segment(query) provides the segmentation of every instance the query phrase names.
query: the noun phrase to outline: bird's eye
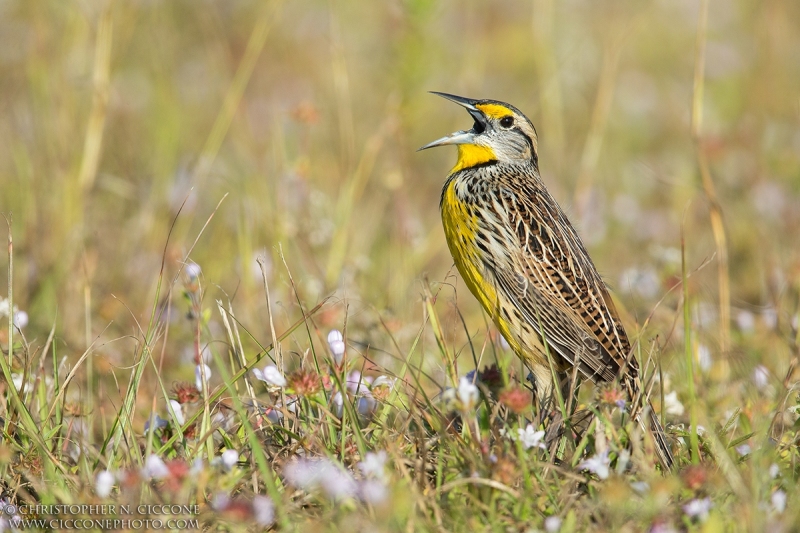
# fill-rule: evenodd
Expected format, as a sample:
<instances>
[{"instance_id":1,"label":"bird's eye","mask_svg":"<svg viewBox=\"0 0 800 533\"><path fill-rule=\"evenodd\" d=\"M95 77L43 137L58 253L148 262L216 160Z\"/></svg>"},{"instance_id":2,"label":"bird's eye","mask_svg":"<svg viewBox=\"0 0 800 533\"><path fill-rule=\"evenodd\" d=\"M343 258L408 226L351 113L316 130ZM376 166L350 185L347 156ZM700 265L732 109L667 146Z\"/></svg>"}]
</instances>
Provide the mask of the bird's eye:
<instances>
[{"instance_id":1,"label":"bird's eye","mask_svg":"<svg viewBox=\"0 0 800 533\"><path fill-rule=\"evenodd\" d=\"M514 124L514 120L512 116L506 116L500 119L500 125L505 128L509 128Z\"/></svg>"}]
</instances>

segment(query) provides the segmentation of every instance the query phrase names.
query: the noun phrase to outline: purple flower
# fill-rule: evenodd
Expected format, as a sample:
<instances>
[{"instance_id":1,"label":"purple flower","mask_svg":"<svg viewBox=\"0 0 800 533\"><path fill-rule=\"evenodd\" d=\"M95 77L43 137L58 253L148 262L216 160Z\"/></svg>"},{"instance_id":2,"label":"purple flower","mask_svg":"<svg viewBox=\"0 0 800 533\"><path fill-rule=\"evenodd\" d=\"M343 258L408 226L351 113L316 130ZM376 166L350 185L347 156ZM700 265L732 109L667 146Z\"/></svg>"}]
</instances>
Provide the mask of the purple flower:
<instances>
[{"instance_id":1,"label":"purple flower","mask_svg":"<svg viewBox=\"0 0 800 533\"><path fill-rule=\"evenodd\" d=\"M702 499L692 499L682 507L685 514L691 518L696 518L703 523L708 517L710 510L713 506L713 504L710 498L704 498Z\"/></svg>"},{"instance_id":2,"label":"purple flower","mask_svg":"<svg viewBox=\"0 0 800 533\"><path fill-rule=\"evenodd\" d=\"M334 360L337 365L341 364L344 354L346 350L346 346L344 342L342 333L338 330L334 329L329 332L327 339L331 353L332 353Z\"/></svg>"},{"instance_id":3,"label":"purple flower","mask_svg":"<svg viewBox=\"0 0 800 533\"><path fill-rule=\"evenodd\" d=\"M275 522L275 506L273 502L269 497L261 495L254 496L252 504L253 508L255 522L262 527L269 527Z\"/></svg>"}]
</instances>

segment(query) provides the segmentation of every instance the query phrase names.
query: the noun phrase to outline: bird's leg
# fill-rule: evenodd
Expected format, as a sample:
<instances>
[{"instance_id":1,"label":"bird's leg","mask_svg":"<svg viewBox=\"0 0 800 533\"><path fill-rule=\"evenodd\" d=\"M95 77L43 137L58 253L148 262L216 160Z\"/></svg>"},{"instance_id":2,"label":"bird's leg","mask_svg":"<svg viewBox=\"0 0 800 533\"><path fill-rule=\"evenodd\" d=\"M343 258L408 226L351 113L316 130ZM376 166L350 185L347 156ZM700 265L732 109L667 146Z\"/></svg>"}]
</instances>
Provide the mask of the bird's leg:
<instances>
[{"instance_id":1,"label":"bird's leg","mask_svg":"<svg viewBox=\"0 0 800 533\"><path fill-rule=\"evenodd\" d=\"M556 441L563 435L564 429L564 415L569 416L569 411L563 411L563 407L575 403L567 400L569 394L572 388L569 374L565 372L556 373L558 390L555 387L551 376L548 382L549 387L546 398L542 401L543 407L540 412L540 423L548 422L546 428L545 443L549 446ZM561 404L556 393L560 391L561 400L565 401L565 404Z\"/></svg>"},{"instance_id":2,"label":"bird's leg","mask_svg":"<svg viewBox=\"0 0 800 533\"><path fill-rule=\"evenodd\" d=\"M554 391L552 375L549 367L542 365L533 365L530 372L527 377L527 381L531 384L538 420L537 425L540 425L550 418L551 413L556 405Z\"/></svg>"},{"instance_id":3,"label":"bird's leg","mask_svg":"<svg viewBox=\"0 0 800 533\"><path fill-rule=\"evenodd\" d=\"M537 425L546 425L546 431L545 442L548 447L559 439L564 433L565 427L569 428L570 434L574 437L578 436L585 431L591 418L585 411L576 412L577 402L577 394L580 384L580 375L575 367L570 371L561 372L557 373L559 391L564 402L565 411L563 412L558 400L550 368L542 366L534 366L527 379L531 384L534 395L534 401L537 411ZM563 420L565 414L568 421Z\"/></svg>"},{"instance_id":4,"label":"bird's leg","mask_svg":"<svg viewBox=\"0 0 800 533\"><path fill-rule=\"evenodd\" d=\"M569 418L565 425L568 426L571 437L574 442L578 442L589 427L589 424L593 418L593 413L587 409L577 410L577 401L578 393L581 383L581 377L577 372L577 367L575 367L570 378L565 385L564 390L566 390L565 400L567 403L567 407L566 411Z\"/></svg>"},{"instance_id":5,"label":"bird's leg","mask_svg":"<svg viewBox=\"0 0 800 533\"><path fill-rule=\"evenodd\" d=\"M557 399L555 387L551 387L547 403L549 408L542 413L549 421L546 429L545 442L548 447L563 435L564 423L564 415ZM561 397L565 402L570 389L568 375L565 373L558 373L558 386L561 393ZM542 421L546 420L543 417Z\"/></svg>"},{"instance_id":6,"label":"bird's leg","mask_svg":"<svg viewBox=\"0 0 800 533\"><path fill-rule=\"evenodd\" d=\"M559 406L549 412L550 419L545 440L548 445L560 438L567 431L570 437L575 441L585 432L591 419L591 412L586 410L576 411L577 405L577 394L580 386L581 378L577 371L577 367L573 367L572 372L559 373L559 384L563 399L565 403L563 413ZM566 414L567 420L563 420ZM554 403L555 398L552 394Z\"/></svg>"},{"instance_id":7,"label":"bird's leg","mask_svg":"<svg viewBox=\"0 0 800 533\"><path fill-rule=\"evenodd\" d=\"M577 411L577 400L578 393L581 383L581 375L579 372L583 350L579 350L576 354L576 358L572 367L569 383L569 391L565 397L568 398L567 411L569 418L568 424L573 442L578 442L586 431L593 418L593 413L586 409Z\"/></svg>"}]
</instances>

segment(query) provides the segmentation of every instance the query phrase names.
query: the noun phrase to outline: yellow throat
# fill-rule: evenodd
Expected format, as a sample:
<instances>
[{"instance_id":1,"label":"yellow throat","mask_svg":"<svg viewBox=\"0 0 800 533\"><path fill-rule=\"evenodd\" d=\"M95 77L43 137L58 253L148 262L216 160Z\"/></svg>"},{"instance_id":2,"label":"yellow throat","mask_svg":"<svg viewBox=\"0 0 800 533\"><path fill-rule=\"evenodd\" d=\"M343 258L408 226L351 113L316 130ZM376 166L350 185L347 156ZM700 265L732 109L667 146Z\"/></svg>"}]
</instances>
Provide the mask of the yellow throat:
<instances>
[{"instance_id":1,"label":"yellow throat","mask_svg":"<svg viewBox=\"0 0 800 533\"><path fill-rule=\"evenodd\" d=\"M493 161L497 159L495 154L491 147L472 144L458 144L458 159L456 164L451 171L451 174L462 170Z\"/></svg>"}]
</instances>

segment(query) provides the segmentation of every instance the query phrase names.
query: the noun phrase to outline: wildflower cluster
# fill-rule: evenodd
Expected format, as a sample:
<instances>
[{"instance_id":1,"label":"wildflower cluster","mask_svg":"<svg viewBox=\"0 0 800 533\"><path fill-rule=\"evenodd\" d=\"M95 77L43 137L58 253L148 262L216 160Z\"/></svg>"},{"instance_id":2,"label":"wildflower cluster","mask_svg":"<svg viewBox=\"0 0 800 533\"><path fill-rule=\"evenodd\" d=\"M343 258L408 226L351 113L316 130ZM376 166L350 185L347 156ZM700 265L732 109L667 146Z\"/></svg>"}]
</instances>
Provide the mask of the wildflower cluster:
<instances>
[{"instance_id":1,"label":"wildflower cluster","mask_svg":"<svg viewBox=\"0 0 800 533\"><path fill-rule=\"evenodd\" d=\"M387 455L385 451L367 453L362 461L357 464L357 469L361 474L361 479L357 478L355 474L328 458L302 459L289 463L284 469L284 476L289 485L308 492L318 491L333 500L358 499L366 503L374 505L381 505L387 501L389 490L388 484L389 478L386 473Z\"/></svg>"},{"instance_id":2,"label":"wildflower cluster","mask_svg":"<svg viewBox=\"0 0 800 533\"><path fill-rule=\"evenodd\" d=\"M629 416L632 408L623 388L613 383L595 388L590 406L581 395L562 425L563 406L533 396L535 383L521 383L514 374L493 365L456 377L451 386L429 396L425 387L399 386L398 380L381 370L376 357L362 356L356 343L334 328L301 350L253 354L241 349L231 331L226 345L208 336L216 324L202 305L201 269L191 263L185 269L184 291L189 304L188 322L192 336L191 365L183 369L188 381L174 382L156 412L139 422L145 438L129 442L140 447L138 460L103 462L93 474L93 499L129 502L145 491L164 501L188 502L202 494L203 509L217 520L284 529L282 518L302 508L313 516L326 516L328 511L374 517L393 514L397 502L407 497L405 486L421 487L424 494L442 494L444 502L458 499L444 495L467 494L509 516L518 509L535 508L537 517L525 516L525 524L543 532L573 529L574 517L557 499L528 497L552 477L578 484L590 503L594 497L613 507L615 494L652 514L644 519L650 531L673 531L713 524L725 511L726 502L713 491L719 475L709 465L714 437L730 431L741 412L731 409L717 428L690 427L683 402L689 397L663 373L658 388L665 394L652 399L674 424L668 430L679 456L692 428L700 435L701 465L682 467L669 486L653 468L648 441L631 437L642 430ZM768 527L782 523L792 505L792 481L782 478L791 470L776 463L769 466L769 484L755 496ZM75 465L92 453L87 412L79 403L64 403L62 414L71 429L64 448ZM756 435L725 436L731 460L739 465L762 460L763 451ZM762 364L746 368L742 377L752 390L767 396L776 390L773 373ZM23 374L12 374L14 386L30 392L37 383L45 392L56 388L51 380L22 379ZM694 353L701 371L710 351L699 343ZM794 423L800 410L794 404L786 408L785 425ZM788 431L779 446L790 451L796 433ZM229 357L219 357L216 348L229 346ZM481 500L483 492L496 491L492 500ZM608 512L625 516L625 509Z\"/></svg>"}]
</instances>

